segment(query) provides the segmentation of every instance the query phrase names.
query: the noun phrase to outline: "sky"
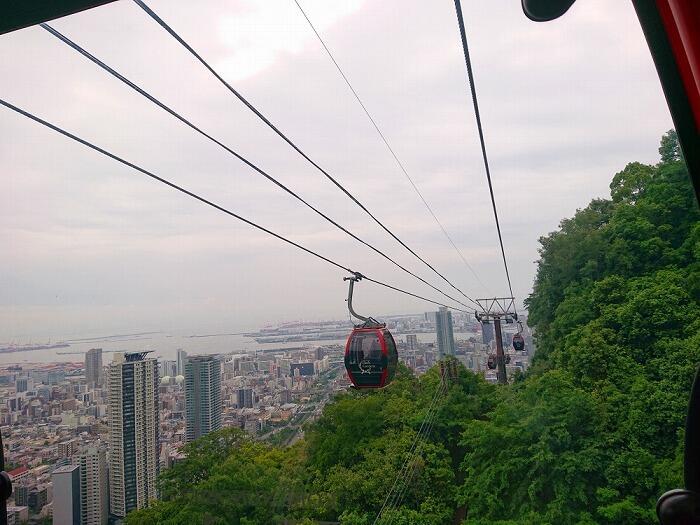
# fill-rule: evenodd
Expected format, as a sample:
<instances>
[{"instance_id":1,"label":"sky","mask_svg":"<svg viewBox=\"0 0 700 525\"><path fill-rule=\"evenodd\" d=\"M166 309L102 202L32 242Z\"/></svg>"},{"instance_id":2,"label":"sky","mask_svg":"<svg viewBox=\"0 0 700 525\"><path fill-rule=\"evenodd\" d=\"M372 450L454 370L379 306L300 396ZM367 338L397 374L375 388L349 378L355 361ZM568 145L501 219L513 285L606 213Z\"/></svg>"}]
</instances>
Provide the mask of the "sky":
<instances>
[{"instance_id":1,"label":"sky","mask_svg":"<svg viewBox=\"0 0 700 525\"><path fill-rule=\"evenodd\" d=\"M336 178L402 240L472 298L508 295L490 202L453 3L410 0L299 0L430 206L475 272L466 267L392 158L292 0L207 0L199 2L152 0L148 4L212 64L215 69L317 162ZM195 331L247 329L280 322L347 318L345 273L1 107L0 154L3 186L0 201L0 343L144 330ZM526 20L518 2L465 1L463 7L494 187L514 293L519 306L532 290L539 239L594 198L608 197L611 177L631 161L657 163L659 138L672 124L646 43L630 2L580 1L561 19L543 24ZM0 97L363 274L441 302L460 307L339 231L226 152L195 133L40 28L33 27L0 36ZM453 297L462 297L384 232L353 203L251 113L132 1L124 0L51 22L52 26L275 177L353 232ZM435 310L435 305L363 281L357 286L353 304L359 313L376 316Z\"/></svg>"}]
</instances>

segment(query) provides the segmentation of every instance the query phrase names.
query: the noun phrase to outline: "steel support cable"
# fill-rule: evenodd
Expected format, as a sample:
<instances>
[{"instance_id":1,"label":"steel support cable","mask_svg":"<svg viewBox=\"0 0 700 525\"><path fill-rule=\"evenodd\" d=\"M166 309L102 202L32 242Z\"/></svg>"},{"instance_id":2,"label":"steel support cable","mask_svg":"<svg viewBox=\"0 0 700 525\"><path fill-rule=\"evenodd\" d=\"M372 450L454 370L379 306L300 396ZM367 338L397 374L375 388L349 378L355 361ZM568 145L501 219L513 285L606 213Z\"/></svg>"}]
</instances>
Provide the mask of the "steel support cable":
<instances>
[{"instance_id":1,"label":"steel support cable","mask_svg":"<svg viewBox=\"0 0 700 525\"><path fill-rule=\"evenodd\" d=\"M394 482L385 498L383 503L372 523L372 525L376 525L377 521L388 511L393 507L393 503L400 486L400 480L402 480L410 462L417 443L426 425L426 423L438 396L438 392L436 391L430 406L424 417L420 427L413 440L406 455L406 458L402 464L394 479Z\"/></svg>"},{"instance_id":2,"label":"steel support cable","mask_svg":"<svg viewBox=\"0 0 700 525\"><path fill-rule=\"evenodd\" d=\"M93 150L141 173L186 195L241 221L250 226L276 238L340 269L352 274L358 273L349 268L300 244L237 214L228 209L147 170L104 149L86 140L0 98L1 105ZM363 275L363 278L378 285L436 305L450 307L443 303L424 297L372 278ZM462 309L451 307L456 311L467 312Z\"/></svg>"},{"instance_id":3,"label":"steel support cable","mask_svg":"<svg viewBox=\"0 0 700 525\"><path fill-rule=\"evenodd\" d=\"M422 432L429 415L438 396L438 390L435 391L428 410L421 423L420 429L416 434L407 453L407 455L399 470L389 491L386 496L382 506L375 519L372 525L376 524L377 521L382 515L396 489L404 471L410 459L412 451L414 450L417 441Z\"/></svg>"},{"instance_id":4,"label":"steel support cable","mask_svg":"<svg viewBox=\"0 0 700 525\"><path fill-rule=\"evenodd\" d=\"M402 505L406 492L410 487L416 468L415 459L418 457L432 430L434 422L440 407L442 396L448 391L448 385L445 381L441 387L441 393L437 404L427 420L427 426L413 453L411 459L407 466L406 473L402 477L402 482L394 500L392 505L389 506L387 510L399 508Z\"/></svg>"},{"instance_id":5,"label":"steel support cable","mask_svg":"<svg viewBox=\"0 0 700 525\"><path fill-rule=\"evenodd\" d=\"M428 424L428 427L424 435L424 439L418 446L414 456L416 458L421 454L423 446L426 444L432 431L440 406L438 404ZM399 508L403 503L404 498L407 491L411 486L417 467L416 463L414 460L413 465L405 479L405 489L401 491L399 499L394 508ZM449 387L446 383L445 390L445 394Z\"/></svg>"},{"instance_id":6,"label":"steel support cable","mask_svg":"<svg viewBox=\"0 0 700 525\"><path fill-rule=\"evenodd\" d=\"M445 387L445 383L441 381L440 385L436 391L430 404L427 412L422 421L418 432L414 438L406 457L395 479L389 492L385 498L384 502L373 523L375 525L385 512L393 508L393 503L395 500L400 480L402 480L415 451L417 444L420 440L425 428L427 428L427 423L436 407L436 404L441 396Z\"/></svg>"},{"instance_id":7,"label":"steel support cable","mask_svg":"<svg viewBox=\"0 0 700 525\"><path fill-rule=\"evenodd\" d=\"M473 104L483 160L486 174L495 221L508 285L511 296L513 298L513 292L511 282L501 231L495 199L483 132L472 68L467 39L460 0L454 0L467 71L469 87Z\"/></svg>"},{"instance_id":8,"label":"steel support cable","mask_svg":"<svg viewBox=\"0 0 700 525\"><path fill-rule=\"evenodd\" d=\"M133 0L140 7L155 21L189 52L225 87L235 96L251 111L301 156L319 171L359 207L378 225L397 242L418 259L442 279L452 288L474 304L479 305L474 300L457 287L431 264L419 255L370 212L368 208L364 205L351 193L322 167L314 161L240 93L234 88L209 65L207 61L192 48L184 39L141 0Z\"/></svg>"},{"instance_id":9,"label":"steel support cable","mask_svg":"<svg viewBox=\"0 0 700 525\"><path fill-rule=\"evenodd\" d=\"M369 248L397 267L451 300L467 308L471 307L451 296L408 269L386 254L347 229L330 217L308 202L298 194L250 161L193 123L114 69L47 23L41 23L41 27L98 66L183 123L201 135L220 147L312 210L324 219L351 237Z\"/></svg>"},{"instance_id":10,"label":"steel support cable","mask_svg":"<svg viewBox=\"0 0 700 525\"><path fill-rule=\"evenodd\" d=\"M397 477L400 481L389 503L377 516L374 523L383 517L386 513L398 508L402 502L406 491L409 487L409 483L407 475L415 469L415 460L420 451L425 440L429 434L432 427L432 422L437 412L440 400L446 389L446 385L442 385L438 399L438 403L427 416L425 430L422 430L405 464L405 468L399 474Z\"/></svg>"},{"instance_id":11,"label":"steel support cable","mask_svg":"<svg viewBox=\"0 0 700 525\"><path fill-rule=\"evenodd\" d=\"M427 421L427 429L424 433L422 424L419 434L423 433L423 437L427 437L431 432L434 419L440 404L435 405L435 400L432 404L424 420L425 424ZM436 392L436 396L434 399L440 400L441 396L445 394L449 388L449 385L446 374L442 373L440 380L440 387ZM392 498L392 502L387 509L396 508L404 498L400 495L397 504L397 500ZM409 459L416 456L417 452L415 452L411 455L409 455ZM397 478L405 479L401 472ZM404 467L408 467L408 460L404 463ZM379 519L382 513L381 510L376 519ZM414 442L413 450L416 450L416 442ZM407 486L404 482L404 491ZM418 448L422 445L418 444ZM406 469L402 469L403 472Z\"/></svg>"},{"instance_id":12,"label":"steel support cable","mask_svg":"<svg viewBox=\"0 0 700 525\"><path fill-rule=\"evenodd\" d=\"M299 10L316 36L332 62L373 126L380 138L424 205L445 236L465 265L485 290L486 287L444 227L423 195L408 173L403 163L399 158L360 97L321 36L298 0L294 0Z\"/></svg>"}]
</instances>

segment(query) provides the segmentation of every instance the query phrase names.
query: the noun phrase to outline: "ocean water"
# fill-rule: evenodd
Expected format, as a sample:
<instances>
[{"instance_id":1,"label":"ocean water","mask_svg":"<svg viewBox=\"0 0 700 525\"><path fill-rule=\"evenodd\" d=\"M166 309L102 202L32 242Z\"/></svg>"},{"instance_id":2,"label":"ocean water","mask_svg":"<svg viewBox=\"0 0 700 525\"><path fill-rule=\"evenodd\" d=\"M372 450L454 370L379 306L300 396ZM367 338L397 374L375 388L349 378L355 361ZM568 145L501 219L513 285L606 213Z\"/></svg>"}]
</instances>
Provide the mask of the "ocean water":
<instances>
[{"instance_id":1,"label":"ocean water","mask_svg":"<svg viewBox=\"0 0 700 525\"><path fill-rule=\"evenodd\" d=\"M71 346L62 348L0 353L0 364L64 362L82 362L86 351L92 348L102 348L105 353L102 360L105 364L111 361L110 352L124 352L151 351L153 356L163 359L176 359L177 350L182 349L191 354L248 353L269 349L306 347L311 348L322 345L337 344L345 345L346 340L342 339L281 343L257 343L253 338L247 337L240 333L176 333L154 332L153 333L119 334L71 339L54 339L54 342L64 341ZM436 343L436 333L417 333L420 343ZM467 339L477 334L455 332L455 340ZM405 340L405 335L399 334L394 336L398 340Z\"/></svg>"}]
</instances>

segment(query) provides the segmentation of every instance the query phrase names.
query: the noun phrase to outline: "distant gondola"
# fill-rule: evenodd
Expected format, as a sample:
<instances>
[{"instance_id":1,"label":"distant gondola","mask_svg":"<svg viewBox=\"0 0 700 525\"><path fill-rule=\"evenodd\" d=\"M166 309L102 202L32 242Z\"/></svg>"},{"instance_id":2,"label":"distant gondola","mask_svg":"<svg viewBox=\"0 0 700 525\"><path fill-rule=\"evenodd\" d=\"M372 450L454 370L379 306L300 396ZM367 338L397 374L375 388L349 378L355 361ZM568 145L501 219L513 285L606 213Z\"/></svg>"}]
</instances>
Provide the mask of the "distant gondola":
<instances>
[{"instance_id":1,"label":"distant gondola","mask_svg":"<svg viewBox=\"0 0 700 525\"><path fill-rule=\"evenodd\" d=\"M491 353L493 354L489 354L487 362L487 367L492 370L497 368L497 358L496 354Z\"/></svg>"},{"instance_id":2,"label":"distant gondola","mask_svg":"<svg viewBox=\"0 0 700 525\"><path fill-rule=\"evenodd\" d=\"M497 368L498 358L496 353L492 353L488 355L487 363L487 367L492 370ZM504 363L506 364L510 364L511 362L511 356L508 354L504 354Z\"/></svg>"},{"instance_id":3,"label":"distant gondola","mask_svg":"<svg viewBox=\"0 0 700 525\"><path fill-rule=\"evenodd\" d=\"M522 351L524 348L525 344L524 339L520 333L516 333L513 337L512 339L512 343L513 347L516 351Z\"/></svg>"}]
</instances>

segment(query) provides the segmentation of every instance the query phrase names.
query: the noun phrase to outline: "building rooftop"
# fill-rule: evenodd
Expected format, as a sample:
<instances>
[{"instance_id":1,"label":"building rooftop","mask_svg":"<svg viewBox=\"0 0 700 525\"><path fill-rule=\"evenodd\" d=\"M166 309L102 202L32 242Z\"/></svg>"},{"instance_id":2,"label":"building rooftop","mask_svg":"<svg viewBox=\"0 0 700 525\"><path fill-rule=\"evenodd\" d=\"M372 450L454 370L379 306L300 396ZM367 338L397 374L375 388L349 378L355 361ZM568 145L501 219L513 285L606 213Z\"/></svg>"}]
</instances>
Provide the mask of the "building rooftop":
<instances>
[{"instance_id":1,"label":"building rooftop","mask_svg":"<svg viewBox=\"0 0 700 525\"><path fill-rule=\"evenodd\" d=\"M12 479L28 471L28 467L26 466L21 466L19 467L14 469L8 472L9 477Z\"/></svg>"},{"instance_id":2,"label":"building rooftop","mask_svg":"<svg viewBox=\"0 0 700 525\"><path fill-rule=\"evenodd\" d=\"M79 468L79 466L77 465L66 465L56 468L53 472L53 474L68 473L73 472L74 470Z\"/></svg>"},{"instance_id":3,"label":"building rooftop","mask_svg":"<svg viewBox=\"0 0 700 525\"><path fill-rule=\"evenodd\" d=\"M125 363L126 362L131 362L144 360L147 354L152 352L150 351L145 351L141 352L128 352L124 354Z\"/></svg>"}]
</instances>

